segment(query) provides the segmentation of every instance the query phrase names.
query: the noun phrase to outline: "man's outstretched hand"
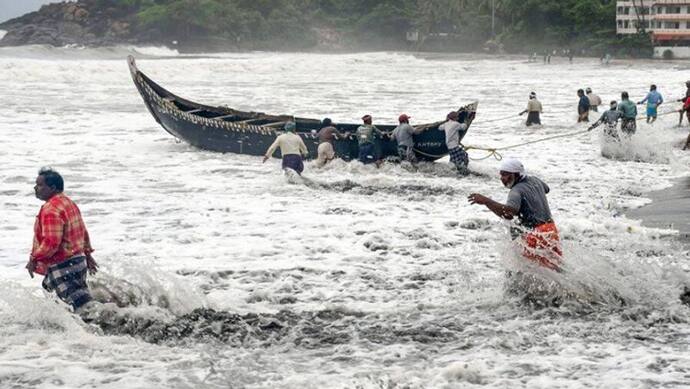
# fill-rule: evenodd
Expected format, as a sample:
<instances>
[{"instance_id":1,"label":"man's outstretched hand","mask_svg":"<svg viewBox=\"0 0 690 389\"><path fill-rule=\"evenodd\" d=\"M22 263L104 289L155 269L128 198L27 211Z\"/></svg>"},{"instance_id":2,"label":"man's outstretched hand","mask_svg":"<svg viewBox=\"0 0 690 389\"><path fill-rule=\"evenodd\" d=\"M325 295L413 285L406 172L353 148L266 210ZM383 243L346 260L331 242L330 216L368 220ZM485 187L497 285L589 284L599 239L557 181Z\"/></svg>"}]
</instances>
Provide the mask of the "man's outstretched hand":
<instances>
[{"instance_id":1,"label":"man's outstretched hand","mask_svg":"<svg viewBox=\"0 0 690 389\"><path fill-rule=\"evenodd\" d=\"M468 201L472 204L476 204L483 205L487 204L488 200L489 200L487 197L477 193L473 193L468 196Z\"/></svg>"}]
</instances>

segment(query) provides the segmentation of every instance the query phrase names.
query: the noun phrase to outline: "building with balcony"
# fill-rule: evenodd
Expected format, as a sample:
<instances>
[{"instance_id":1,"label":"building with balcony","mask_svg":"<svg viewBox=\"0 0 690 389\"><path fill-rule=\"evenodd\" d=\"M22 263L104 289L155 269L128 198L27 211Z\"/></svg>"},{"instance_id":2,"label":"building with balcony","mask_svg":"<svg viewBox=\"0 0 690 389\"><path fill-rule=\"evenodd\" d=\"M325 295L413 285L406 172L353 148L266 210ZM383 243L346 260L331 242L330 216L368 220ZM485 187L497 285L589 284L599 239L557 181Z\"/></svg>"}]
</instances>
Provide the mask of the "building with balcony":
<instances>
[{"instance_id":1,"label":"building with balcony","mask_svg":"<svg viewBox=\"0 0 690 389\"><path fill-rule=\"evenodd\" d=\"M618 34L632 34L642 30L649 32L653 41L655 56L661 57L666 50L670 50L676 58L690 58L690 0L639 0L635 1L628 0L624 1L617 1L616 18L616 30Z\"/></svg>"},{"instance_id":2,"label":"building with balcony","mask_svg":"<svg viewBox=\"0 0 690 389\"><path fill-rule=\"evenodd\" d=\"M653 0L641 0L635 1L628 0L624 1L617 1L616 8L616 30L617 34L635 34L638 30L638 26L644 26L645 30L649 30L651 18L650 17L652 4L658 2Z\"/></svg>"}]
</instances>

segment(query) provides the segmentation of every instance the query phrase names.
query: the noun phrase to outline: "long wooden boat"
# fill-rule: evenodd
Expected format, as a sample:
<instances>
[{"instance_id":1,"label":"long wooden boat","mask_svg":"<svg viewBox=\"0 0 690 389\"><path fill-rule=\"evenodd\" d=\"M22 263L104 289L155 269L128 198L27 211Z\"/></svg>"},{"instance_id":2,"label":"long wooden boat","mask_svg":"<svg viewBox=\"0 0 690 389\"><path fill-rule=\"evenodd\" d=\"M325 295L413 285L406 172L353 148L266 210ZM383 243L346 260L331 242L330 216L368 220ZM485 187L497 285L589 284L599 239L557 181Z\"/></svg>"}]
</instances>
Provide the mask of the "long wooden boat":
<instances>
[{"instance_id":1,"label":"long wooden boat","mask_svg":"<svg viewBox=\"0 0 690 389\"><path fill-rule=\"evenodd\" d=\"M168 91L153 81L138 69L134 57L128 56L128 63L132 78L147 108L156 121L173 136L194 146L205 150L262 156L274 140L282 132L284 124L288 121L294 121L298 127L296 133L303 138L312 158L317 156L318 139L316 133L320 128L320 120L296 117L289 115L272 115L259 112L245 112L226 107L217 107L204 105L184 99ZM447 155L444 132L438 130L438 126L445 121L416 125L427 129L414 137L415 150L420 160L434 160ZM356 159L358 154L358 144L354 135L344 139L340 139L335 142L336 155L346 160ZM477 102L473 102L458 109L459 121L469 127L476 114ZM397 147L395 141L385 137L378 142L379 150L384 157L397 156ZM359 124L335 123L336 127L341 131L354 134ZM388 132L394 129L395 125L376 125L381 131Z\"/></svg>"}]
</instances>

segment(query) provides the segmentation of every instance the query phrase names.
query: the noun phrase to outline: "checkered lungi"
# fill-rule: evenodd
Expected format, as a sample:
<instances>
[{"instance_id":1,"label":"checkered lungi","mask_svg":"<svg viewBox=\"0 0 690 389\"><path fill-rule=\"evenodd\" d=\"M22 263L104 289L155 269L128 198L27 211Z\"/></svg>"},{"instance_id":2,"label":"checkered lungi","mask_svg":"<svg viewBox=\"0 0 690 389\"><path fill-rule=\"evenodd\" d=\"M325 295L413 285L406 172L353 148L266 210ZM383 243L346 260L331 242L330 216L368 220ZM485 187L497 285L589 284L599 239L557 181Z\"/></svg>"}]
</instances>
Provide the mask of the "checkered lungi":
<instances>
[{"instance_id":1,"label":"checkered lungi","mask_svg":"<svg viewBox=\"0 0 690 389\"><path fill-rule=\"evenodd\" d=\"M42 283L43 288L50 292L55 291L58 297L65 302L71 305L75 310L92 300L86 281L87 270L86 257L82 255L73 257L60 263L50 266Z\"/></svg>"},{"instance_id":2,"label":"checkered lungi","mask_svg":"<svg viewBox=\"0 0 690 389\"><path fill-rule=\"evenodd\" d=\"M621 130L628 135L633 135L636 131L636 119L634 118L622 118L621 121Z\"/></svg>"},{"instance_id":3,"label":"checkered lungi","mask_svg":"<svg viewBox=\"0 0 690 389\"><path fill-rule=\"evenodd\" d=\"M467 152L460 146L449 149L450 160L456 167L459 173L463 174L467 174L469 160Z\"/></svg>"},{"instance_id":4,"label":"checkered lungi","mask_svg":"<svg viewBox=\"0 0 690 389\"><path fill-rule=\"evenodd\" d=\"M407 161L412 163L417 162L417 159L413 148L403 145L399 145L398 148L398 155L401 161Z\"/></svg>"}]
</instances>

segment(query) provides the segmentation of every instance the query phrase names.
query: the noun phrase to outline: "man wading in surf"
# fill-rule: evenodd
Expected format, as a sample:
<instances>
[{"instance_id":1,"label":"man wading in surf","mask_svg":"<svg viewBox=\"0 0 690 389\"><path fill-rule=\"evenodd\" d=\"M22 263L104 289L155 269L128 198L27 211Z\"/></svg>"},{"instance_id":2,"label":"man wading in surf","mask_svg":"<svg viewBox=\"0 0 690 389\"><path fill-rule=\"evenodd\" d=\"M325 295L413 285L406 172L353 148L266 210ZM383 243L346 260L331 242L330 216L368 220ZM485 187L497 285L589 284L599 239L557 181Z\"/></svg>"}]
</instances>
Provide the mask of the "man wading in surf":
<instances>
[{"instance_id":1,"label":"man wading in surf","mask_svg":"<svg viewBox=\"0 0 690 389\"><path fill-rule=\"evenodd\" d=\"M284 169L289 168L301 175L304 169L302 157L308 155L308 150L301 137L295 134L296 126L295 122L289 121L284 125L285 133L277 137L275 141L271 145L267 151L263 159L264 164L278 148L280 148L282 159L282 168Z\"/></svg>"},{"instance_id":2,"label":"man wading in surf","mask_svg":"<svg viewBox=\"0 0 690 389\"><path fill-rule=\"evenodd\" d=\"M516 159L505 159L501 165L500 170L500 178L504 186L510 189L506 205L502 204L480 194L473 193L467 198L471 204L484 205L495 214L504 219L511 220L517 215L519 223L524 231L520 237L522 241L523 255L528 259L551 270L560 271L560 266L562 254L558 231L552 218L546 195L550 190L548 186L538 178L526 175L522 163Z\"/></svg>"},{"instance_id":3,"label":"man wading in surf","mask_svg":"<svg viewBox=\"0 0 690 389\"><path fill-rule=\"evenodd\" d=\"M86 283L87 270L94 275L98 267L91 255L93 251L88 234L79 209L75 203L63 194L64 182L60 174L54 170L43 168L39 172L34 189L36 197L45 202L42 206L35 220L33 246L29 261L26 266L31 278L37 273L45 276L42 285L48 291L55 291L59 298L72 306L75 311L79 309L92 299Z\"/></svg>"}]
</instances>

